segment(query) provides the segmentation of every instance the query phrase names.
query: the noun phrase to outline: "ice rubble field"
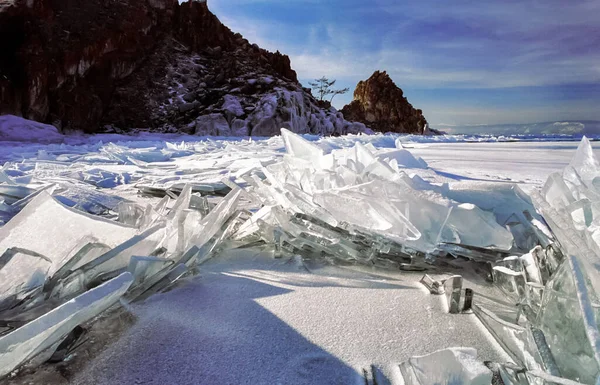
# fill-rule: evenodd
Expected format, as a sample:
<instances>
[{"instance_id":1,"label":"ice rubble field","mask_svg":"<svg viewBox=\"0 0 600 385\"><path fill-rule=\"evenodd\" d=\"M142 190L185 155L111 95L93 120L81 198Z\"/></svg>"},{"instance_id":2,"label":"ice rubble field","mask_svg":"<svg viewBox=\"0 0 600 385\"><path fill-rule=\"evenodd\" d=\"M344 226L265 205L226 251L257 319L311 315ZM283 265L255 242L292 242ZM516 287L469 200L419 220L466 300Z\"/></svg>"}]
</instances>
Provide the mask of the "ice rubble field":
<instances>
[{"instance_id":1,"label":"ice rubble field","mask_svg":"<svg viewBox=\"0 0 600 385\"><path fill-rule=\"evenodd\" d=\"M598 326L598 213L600 168L592 153L599 151L586 140L575 142L453 143L423 143L421 138L388 135L323 138L297 136L284 130L281 137L255 140L142 135L134 140L125 136L68 137L59 143L3 142L0 146L0 255L0 376L11 375L26 362L41 363L71 339L73 329L120 302L139 317L135 326L76 377L74 383L378 383L490 383L493 376L506 384L597 383L600 357ZM159 293L177 281L184 281L175 290Z\"/></svg>"}]
</instances>

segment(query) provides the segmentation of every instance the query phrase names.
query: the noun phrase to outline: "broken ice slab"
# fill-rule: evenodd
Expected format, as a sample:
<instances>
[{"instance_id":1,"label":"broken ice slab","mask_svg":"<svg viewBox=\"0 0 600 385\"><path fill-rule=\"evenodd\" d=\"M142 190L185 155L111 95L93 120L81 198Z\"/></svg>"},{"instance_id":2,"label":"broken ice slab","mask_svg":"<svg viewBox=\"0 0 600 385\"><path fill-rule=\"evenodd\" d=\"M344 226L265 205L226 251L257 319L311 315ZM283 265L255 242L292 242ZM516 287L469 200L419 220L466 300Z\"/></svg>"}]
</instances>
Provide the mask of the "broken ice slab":
<instances>
[{"instance_id":1,"label":"broken ice slab","mask_svg":"<svg viewBox=\"0 0 600 385\"><path fill-rule=\"evenodd\" d=\"M237 208L239 200L243 193L240 189L232 192L219 202L218 205L205 216L195 229L190 229L191 231L186 236L186 246L191 247L192 245L201 246L212 238L229 218L233 215Z\"/></svg>"},{"instance_id":2,"label":"broken ice slab","mask_svg":"<svg viewBox=\"0 0 600 385\"><path fill-rule=\"evenodd\" d=\"M322 149L306 140L300 136L293 133L287 129L281 128L281 135L285 145L288 154L307 161L312 162L318 165L321 159L324 154Z\"/></svg>"},{"instance_id":3,"label":"broken ice slab","mask_svg":"<svg viewBox=\"0 0 600 385\"><path fill-rule=\"evenodd\" d=\"M35 252L19 248L8 248L0 257L0 311L12 308L21 303L27 299L31 299L35 291L41 292L48 277L48 273L52 265L51 260L44 256Z\"/></svg>"},{"instance_id":4,"label":"broken ice slab","mask_svg":"<svg viewBox=\"0 0 600 385\"><path fill-rule=\"evenodd\" d=\"M470 348L451 348L442 350L423 356L413 357L399 365L405 385L453 385L457 384L470 385L490 385L492 381L492 371L485 366L481 361L477 360L477 353L476 349Z\"/></svg>"},{"instance_id":5,"label":"broken ice slab","mask_svg":"<svg viewBox=\"0 0 600 385\"><path fill-rule=\"evenodd\" d=\"M189 208L192 209L199 211L203 216L208 214L211 208L207 198L197 193L191 195L190 200Z\"/></svg>"},{"instance_id":6,"label":"broken ice slab","mask_svg":"<svg viewBox=\"0 0 600 385\"><path fill-rule=\"evenodd\" d=\"M97 242L95 237L87 236L82 238L80 243L73 249L74 253L68 253L73 256L57 270L52 276L52 280L64 278L71 271L76 270L82 266L92 261L110 251L112 248L105 244Z\"/></svg>"},{"instance_id":7,"label":"broken ice slab","mask_svg":"<svg viewBox=\"0 0 600 385\"><path fill-rule=\"evenodd\" d=\"M185 253L178 262L167 265L152 275L147 276L145 280L139 283L136 287L132 287L123 298L127 302L131 302L144 299L149 295L158 291L178 279L189 271L188 266L185 264L192 261L199 254L199 248L193 247Z\"/></svg>"},{"instance_id":8,"label":"broken ice slab","mask_svg":"<svg viewBox=\"0 0 600 385\"><path fill-rule=\"evenodd\" d=\"M425 274L420 281L430 292L432 294L440 295L445 293L443 284L439 281L435 280L429 276L430 275Z\"/></svg>"},{"instance_id":9,"label":"broken ice slab","mask_svg":"<svg viewBox=\"0 0 600 385\"><path fill-rule=\"evenodd\" d=\"M132 256L129 263L128 270L132 275L134 279L131 287L135 287L142 283L149 278L168 266L172 265L174 262L173 260L149 256Z\"/></svg>"},{"instance_id":10,"label":"broken ice slab","mask_svg":"<svg viewBox=\"0 0 600 385\"><path fill-rule=\"evenodd\" d=\"M459 275L455 275L448 278L444 281L444 290L446 297L448 308L449 313L455 314L460 312L460 303L462 291L463 278Z\"/></svg>"},{"instance_id":11,"label":"broken ice slab","mask_svg":"<svg viewBox=\"0 0 600 385\"><path fill-rule=\"evenodd\" d=\"M598 339L597 326L594 315L598 313L598 304L592 304L588 302L592 295L585 286L585 279L579 279L581 271L575 258L570 256L569 262L565 261L545 287L543 295L542 304L537 320L537 327L542 330L549 346L556 360L557 365L563 377L589 384L594 384L600 373L600 367L598 363L598 351L600 343Z\"/></svg>"},{"instance_id":12,"label":"broken ice slab","mask_svg":"<svg viewBox=\"0 0 600 385\"><path fill-rule=\"evenodd\" d=\"M102 281L125 269L128 265L132 255L151 255L159 246L165 235L165 224L158 224L148 229L142 233L134 236L95 259L80 267L78 270L84 273L85 279L85 285L88 286L98 280Z\"/></svg>"},{"instance_id":13,"label":"broken ice slab","mask_svg":"<svg viewBox=\"0 0 600 385\"><path fill-rule=\"evenodd\" d=\"M460 237L460 243L478 247L490 248L494 248L502 250L510 250L513 245L513 237L510 231L499 225L494 216L491 212L484 211L473 204L466 203L455 206L448 217L446 226L450 228L455 228Z\"/></svg>"},{"instance_id":14,"label":"broken ice slab","mask_svg":"<svg viewBox=\"0 0 600 385\"><path fill-rule=\"evenodd\" d=\"M543 369L543 363L530 328L508 322L500 318L490 310L477 303L478 296L476 296L472 309L482 323L498 342L517 364L524 366L529 369Z\"/></svg>"},{"instance_id":15,"label":"broken ice slab","mask_svg":"<svg viewBox=\"0 0 600 385\"><path fill-rule=\"evenodd\" d=\"M566 378L553 375L540 370L533 370L529 371L524 372L527 377L529 384L552 385L584 385L580 382L574 381Z\"/></svg>"},{"instance_id":16,"label":"broken ice slab","mask_svg":"<svg viewBox=\"0 0 600 385\"><path fill-rule=\"evenodd\" d=\"M153 210L151 205L147 205L146 208L132 202L127 202L123 201L117 206L118 220L119 222L124 224L138 228L145 228L151 224L153 220Z\"/></svg>"},{"instance_id":17,"label":"broken ice slab","mask_svg":"<svg viewBox=\"0 0 600 385\"><path fill-rule=\"evenodd\" d=\"M502 266L496 266L492 269L494 282L515 304L523 302L525 299L525 286L526 280L523 272L518 272Z\"/></svg>"},{"instance_id":18,"label":"broken ice slab","mask_svg":"<svg viewBox=\"0 0 600 385\"><path fill-rule=\"evenodd\" d=\"M496 262L496 266L501 266L509 269L516 272L522 272L524 269L523 261L517 256L511 256L504 258L500 261Z\"/></svg>"},{"instance_id":19,"label":"broken ice slab","mask_svg":"<svg viewBox=\"0 0 600 385\"><path fill-rule=\"evenodd\" d=\"M176 282L186 276L190 271L185 264L178 264L168 270L165 275L161 274L161 279L157 280L157 282L144 292L138 297L137 296L136 301L143 300L155 293L166 290Z\"/></svg>"},{"instance_id":20,"label":"broken ice slab","mask_svg":"<svg viewBox=\"0 0 600 385\"><path fill-rule=\"evenodd\" d=\"M284 250L282 246L284 237L283 236L283 232L279 229L274 229L273 233L274 243L274 247L273 254L274 258L282 258Z\"/></svg>"},{"instance_id":21,"label":"broken ice slab","mask_svg":"<svg viewBox=\"0 0 600 385\"><path fill-rule=\"evenodd\" d=\"M225 196L231 191L231 188L221 182L218 182L213 184L201 184L195 183L191 185L193 193L198 193L202 195ZM159 187L139 185L137 187L139 192L143 195L145 195L162 198L168 194L168 192L172 192L178 195L182 190L184 186Z\"/></svg>"},{"instance_id":22,"label":"broken ice slab","mask_svg":"<svg viewBox=\"0 0 600 385\"><path fill-rule=\"evenodd\" d=\"M598 182L596 178L599 177L600 163L596 158L592 147L588 138L584 136L581 141L572 160L563 172L563 176L574 189L581 191L585 188L589 190L593 190L594 184Z\"/></svg>"},{"instance_id":23,"label":"broken ice slab","mask_svg":"<svg viewBox=\"0 0 600 385\"><path fill-rule=\"evenodd\" d=\"M86 322L102 312L113 304L126 292L133 280L131 274L127 272L71 300L8 334L0 337L0 377L5 376L19 366L47 348L52 346L63 339L76 326Z\"/></svg>"},{"instance_id":24,"label":"broken ice slab","mask_svg":"<svg viewBox=\"0 0 600 385\"><path fill-rule=\"evenodd\" d=\"M543 263L540 262L540 266L542 270L542 276L544 280L544 284L547 283L548 279L556 272L562 263L564 259L564 255L556 244L551 244L543 250L543 255L540 255L540 261L543 257Z\"/></svg>"},{"instance_id":25,"label":"broken ice slab","mask_svg":"<svg viewBox=\"0 0 600 385\"><path fill-rule=\"evenodd\" d=\"M461 256L478 261L489 261L494 262L498 260L503 259L509 256L509 252L506 250L501 250L493 248L487 248L475 247L463 244L449 243L442 243L438 245L438 250L443 251L455 256Z\"/></svg>"},{"instance_id":26,"label":"broken ice slab","mask_svg":"<svg viewBox=\"0 0 600 385\"><path fill-rule=\"evenodd\" d=\"M561 174L559 173L554 173L549 175L547 180L541 192L542 195L547 202L553 206L558 207L566 207L575 202L570 189L566 184Z\"/></svg>"},{"instance_id":27,"label":"broken ice slab","mask_svg":"<svg viewBox=\"0 0 600 385\"><path fill-rule=\"evenodd\" d=\"M498 374L500 377L501 383L499 384L492 383L493 385L543 385L536 382L532 384L528 381L527 375L525 373L526 369L516 365L509 364L505 364L491 363L493 370L497 370Z\"/></svg>"},{"instance_id":28,"label":"broken ice slab","mask_svg":"<svg viewBox=\"0 0 600 385\"><path fill-rule=\"evenodd\" d=\"M93 216L65 207L48 194L44 192L37 196L4 226L0 228L0 253L10 248L23 248L45 256L51 261L52 265L48 272L50 276L70 259L77 250L74 250L82 238L93 235L102 243L110 247L114 247L133 237L139 231L135 228Z\"/></svg>"},{"instance_id":29,"label":"broken ice slab","mask_svg":"<svg viewBox=\"0 0 600 385\"><path fill-rule=\"evenodd\" d=\"M537 283L527 282L525 286L525 295L527 303L536 314L538 313L541 307L542 303L544 289L543 285Z\"/></svg>"},{"instance_id":30,"label":"broken ice slab","mask_svg":"<svg viewBox=\"0 0 600 385\"><path fill-rule=\"evenodd\" d=\"M81 242L72 249L76 252L68 252L72 257L61 266L50 278L44 285L44 291L47 297L57 299L69 298L74 295L79 293L84 287L84 278L81 272L76 275L78 279L73 280L69 275L84 265L104 254L110 251L110 247L104 244L96 242L96 238L88 236L81 239Z\"/></svg>"},{"instance_id":31,"label":"broken ice slab","mask_svg":"<svg viewBox=\"0 0 600 385\"><path fill-rule=\"evenodd\" d=\"M37 190L21 185L12 185L0 184L0 198L7 204L12 204L25 197L35 192Z\"/></svg>"},{"instance_id":32,"label":"broken ice slab","mask_svg":"<svg viewBox=\"0 0 600 385\"><path fill-rule=\"evenodd\" d=\"M464 301L462 309L463 312L470 312L472 308L473 300L474 293L472 289L468 288L465 289L464 297Z\"/></svg>"}]
</instances>

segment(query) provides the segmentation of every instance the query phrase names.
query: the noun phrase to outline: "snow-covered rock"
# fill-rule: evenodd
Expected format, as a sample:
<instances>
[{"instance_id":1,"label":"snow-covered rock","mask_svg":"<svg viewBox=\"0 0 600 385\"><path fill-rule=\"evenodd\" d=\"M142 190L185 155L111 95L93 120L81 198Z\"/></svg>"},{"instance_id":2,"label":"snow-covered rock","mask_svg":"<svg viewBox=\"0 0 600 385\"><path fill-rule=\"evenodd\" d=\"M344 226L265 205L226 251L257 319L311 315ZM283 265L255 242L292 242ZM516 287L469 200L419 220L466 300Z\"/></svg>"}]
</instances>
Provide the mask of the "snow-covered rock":
<instances>
[{"instance_id":1,"label":"snow-covered rock","mask_svg":"<svg viewBox=\"0 0 600 385\"><path fill-rule=\"evenodd\" d=\"M16 141L39 142L58 142L62 141L63 137L54 126L37 122L12 115L0 115L0 141Z\"/></svg>"},{"instance_id":2,"label":"snow-covered rock","mask_svg":"<svg viewBox=\"0 0 600 385\"><path fill-rule=\"evenodd\" d=\"M249 122L252 127L251 135L264 136L270 136L277 135L282 127L296 133L306 133L326 135L340 135L344 134L366 132L367 130L364 124L346 121L341 114L334 109L327 110L321 109L307 93L300 89L292 91L282 88L275 88L274 92L264 96L260 101L256 109L249 117Z\"/></svg>"},{"instance_id":3,"label":"snow-covered rock","mask_svg":"<svg viewBox=\"0 0 600 385\"><path fill-rule=\"evenodd\" d=\"M226 119L222 114L218 113L211 113L213 114L199 116L196 120L195 129L195 133L201 135L224 136L231 136L231 130L229 124Z\"/></svg>"}]
</instances>

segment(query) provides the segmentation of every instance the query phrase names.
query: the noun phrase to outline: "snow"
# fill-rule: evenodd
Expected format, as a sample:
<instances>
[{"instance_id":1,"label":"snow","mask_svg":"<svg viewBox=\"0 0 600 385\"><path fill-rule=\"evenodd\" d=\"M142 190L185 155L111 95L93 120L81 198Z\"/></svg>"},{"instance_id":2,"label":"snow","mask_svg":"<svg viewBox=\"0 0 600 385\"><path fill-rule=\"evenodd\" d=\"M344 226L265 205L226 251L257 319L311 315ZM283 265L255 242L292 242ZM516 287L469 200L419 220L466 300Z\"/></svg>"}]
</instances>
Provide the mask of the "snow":
<instances>
[{"instance_id":1,"label":"snow","mask_svg":"<svg viewBox=\"0 0 600 385\"><path fill-rule=\"evenodd\" d=\"M290 260L273 260L269 252L238 251L221 257L202 266L201 276L170 292L157 295L132 309L138 318L137 323L124 338L112 345L83 373L75 378L74 384L148 383L264 384L362 384L362 369L376 364L390 378L395 366L415 355L423 355L452 346L473 346L479 351L479 358L504 362L508 358L478 325L474 314L453 315L444 312L444 304L439 296L432 296L421 288L416 275L396 274L392 276L378 275L377 271L333 268L325 265L310 265L309 270L295 258Z\"/></svg>"},{"instance_id":2,"label":"snow","mask_svg":"<svg viewBox=\"0 0 600 385\"><path fill-rule=\"evenodd\" d=\"M12 115L0 115L0 141L16 141L39 142L59 142L63 140L63 137L54 126L49 125L36 122Z\"/></svg>"}]
</instances>

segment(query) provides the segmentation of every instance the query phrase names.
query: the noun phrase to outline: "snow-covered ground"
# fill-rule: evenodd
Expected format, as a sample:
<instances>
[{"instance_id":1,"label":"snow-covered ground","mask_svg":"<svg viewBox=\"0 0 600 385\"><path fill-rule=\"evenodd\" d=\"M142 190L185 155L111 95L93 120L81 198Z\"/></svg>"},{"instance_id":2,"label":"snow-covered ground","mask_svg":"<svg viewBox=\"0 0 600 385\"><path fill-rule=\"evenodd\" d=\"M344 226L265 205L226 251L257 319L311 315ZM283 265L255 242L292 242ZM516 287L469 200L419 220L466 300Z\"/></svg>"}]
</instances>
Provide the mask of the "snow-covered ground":
<instances>
[{"instance_id":1,"label":"snow-covered ground","mask_svg":"<svg viewBox=\"0 0 600 385\"><path fill-rule=\"evenodd\" d=\"M134 326L72 381L81 384L143 383L148 384L355 384L364 383L362 370L375 364L393 384L399 379L398 364L411 357L454 346L468 346L478 349L480 359L504 362L510 360L473 314L448 314L441 297L429 294L418 282L423 273L392 272L377 268L332 266L306 263L293 256L281 260L272 258L270 251L258 248L233 250L200 266L200 275L189 279L170 292L156 295L129 308L140 318ZM4 163L0 177L35 187L52 182L65 191L64 203L77 206L82 200L89 204L83 209L105 215L125 199L143 204L156 203L159 198L137 194L140 187L167 188L191 183L202 191L225 189L222 178L240 175L260 163L267 165L280 159L284 153L282 137L254 140L145 135L137 138L113 136L67 138L55 144L4 142L0 145L0 161ZM398 166L410 175L418 175L428 182L436 184L449 183L457 190L491 184L520 183L527 189L542 184L549 174L562 170L574 155L578 142L457 142L425 143L419 138L379 135L323 138L307 137L327 152L361 142L382 158L395 157ZM476 278L467 276L468 286L483 292L494 290ZM397 151L401 147L398 142L425 163ZM600 155L600 144L593 143L595 155Z\"/></svg>"},{"instance_id":2,"label":"snow-covered ground","mask_svg":"<svg viewBox=\"0 0 600 385\"><path fill-rule=\"evenodd\" d=\"M446 172L448 176L455 175L457 181L465 182L469 179L485 181L503 181L538 185L544 183L550 173L560 171L569 164L580 142L497 142L495 143L444 143L414 144L414 148L408 148L415 156L419 156L426 160L430 167L439 172ZM591 142L596 155L600 154L600 142Z\"/></svg>"},{"instance_id":3,"label":"snow-covered ground","mask_svg":"<svg viewBox=\"0 0 600 385\"><path fill-rule=\"evenodd\" d=\"M130 332L108 349L73 381L78 384L114 384L118 383L165 384L364 384L363 370L375 365L392 384L399 384L399 364L412 356L428 354L440 349L465 346L477 348L479 359L506 363L509 359L473 314L448 314L442 296L431 295L418 281L423 274L392 273L379 270L318 266L306 267L296 259L281 261L257 250L246 250L222 257L202 266L201 274L173 291L155 296L132 309L140 319ZM469 287L480 288L477 284L469 283Z\"/></svg>"}]
</instances>

